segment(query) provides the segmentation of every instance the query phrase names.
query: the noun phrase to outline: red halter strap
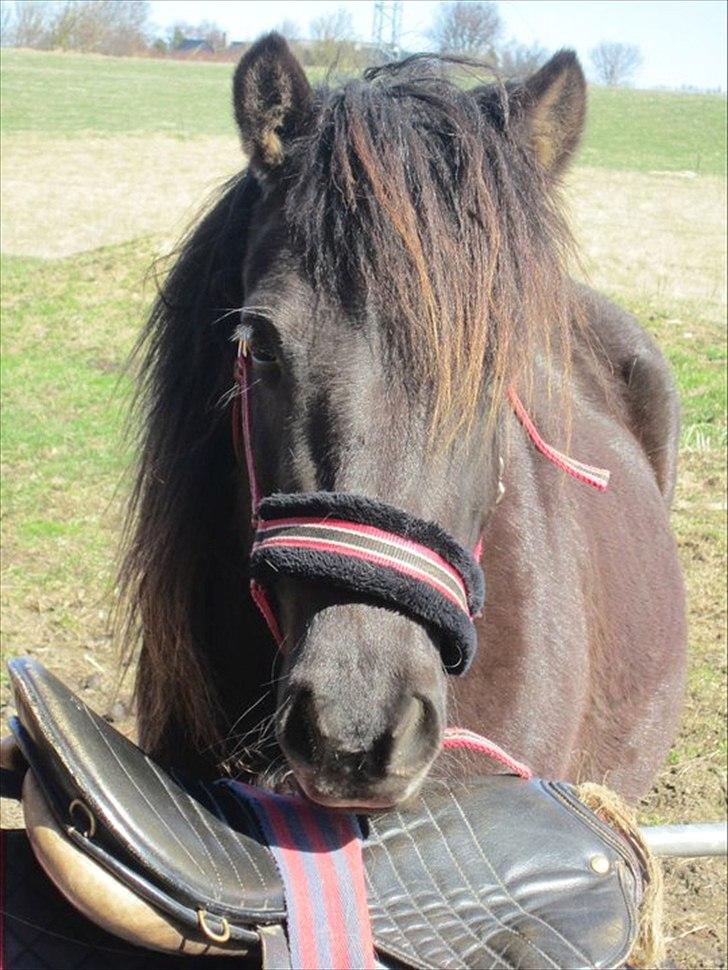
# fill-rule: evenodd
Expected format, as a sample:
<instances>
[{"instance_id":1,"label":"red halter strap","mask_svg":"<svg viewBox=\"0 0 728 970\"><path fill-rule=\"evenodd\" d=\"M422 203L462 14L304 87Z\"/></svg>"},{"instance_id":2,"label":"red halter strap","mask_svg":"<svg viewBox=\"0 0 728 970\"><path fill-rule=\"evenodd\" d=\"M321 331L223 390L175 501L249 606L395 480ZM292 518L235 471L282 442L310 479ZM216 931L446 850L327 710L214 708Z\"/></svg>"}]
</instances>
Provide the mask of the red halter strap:
<instances>
[{"instance_id":1,"label":"red halter strap","mask_svg":"<svg viewBox=\"0 0 728 970\"><path fill-rule=\"evenodd\" d=\"M238 389L233 406L233 438L236 454L244 453L249 483L253 526L257 524L256 511L261 499L256 476L252 451L247 352L245 342L239 341L236 361L235 376ZM536 448L540 453L562 471L584 484L601 491L607 490L610 477L609 470L584 463L567 455L545 442L539 433L514 388L510 386L507 390L507 396L515 415ZM479 540L473 552L475 560L479 559L482 551L482 539Z\"/></svg>"},{"instance_id":2,"label":"red halter strap","mask_svg":"<svg viewBox=\"0 0 728 970\"><path fill-rule=\"evenodd\" d=\"M579 481L600 491L605 491L609 482L610 474L608 470L586 464L564 454L545 442L541 437L527 413L514 388L512 386L507 389L507 396L516 416L538 451L564 472Z\"/></svg>"},{"instance_id":3,"label":"red halter strap","mask_svg":"<svg viewBox=\"0 0 728 970\"><path fill-rule=\"evenodd\" d=\"M259 524L253 549L257 552L273 549L279 544L285 548L298 547L315 551L342 551L346 554L370 563L380 560L403 574L429 584L469 617L468 594L462 576L440 556L425 545L404 539L393 533L372 526L321 516L297 516Z\"/></svg>"}]
</instances>

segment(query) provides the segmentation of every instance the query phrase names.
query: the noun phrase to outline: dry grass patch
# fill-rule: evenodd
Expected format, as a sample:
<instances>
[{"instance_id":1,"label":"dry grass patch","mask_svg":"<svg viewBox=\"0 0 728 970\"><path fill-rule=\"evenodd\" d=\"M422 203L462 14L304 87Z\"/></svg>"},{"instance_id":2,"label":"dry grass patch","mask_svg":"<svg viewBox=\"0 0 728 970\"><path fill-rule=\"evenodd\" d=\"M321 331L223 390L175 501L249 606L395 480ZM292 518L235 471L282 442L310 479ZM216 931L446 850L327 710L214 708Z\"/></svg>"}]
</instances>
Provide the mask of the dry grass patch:
<instances>
[{"instance_id":1,"label":"dry grass patch","mask_svg":"<svg viewBox=\"0 0 728 970\"><path fill-rule=\"evenodd\" d=\"M589 280L595 287L639 299L646 296L670 300L704 300L721 313L726 301L726 244L725 225L726 191L725 180L715 177L687 179L675 174L649 174L577 168L568 176L566 194L573 225Z\"/></svg>"},{"instance_id":2,"label":"dry grass patch","mask_svg":"<svg viewBox=\"0 0 728 970\"><path fill-rule=\"evenodd\" d=\"M2 250L10 254L55 258L152 234L163 236L163 247L171 245L214 188L241 166L239 145L233 136L186 139L157 135L129 135L70 139L48 138L34 132L5 136L2 160ZM566 196L587 275L595 287L640 298L701 300L720 314L726 301L725 183L715 176L688 180L679 176L576 168L567 179Z\"/></svg>"},{"instance_id":3,"label":"dry grass patch","mask_svg":"<svg viewBox=\"0 0 728 970\"><path fill-rule=\"evenodd\" d=\"M234 136L185 139L160 135L130 135L76 139L47 138L33 132L7 136L3 138L1 204L2 250L7 254L56 258L152 234L163 235L170 245L192 218L208 194L242 165L242 155Z\"/></svg>"}]
</instances>

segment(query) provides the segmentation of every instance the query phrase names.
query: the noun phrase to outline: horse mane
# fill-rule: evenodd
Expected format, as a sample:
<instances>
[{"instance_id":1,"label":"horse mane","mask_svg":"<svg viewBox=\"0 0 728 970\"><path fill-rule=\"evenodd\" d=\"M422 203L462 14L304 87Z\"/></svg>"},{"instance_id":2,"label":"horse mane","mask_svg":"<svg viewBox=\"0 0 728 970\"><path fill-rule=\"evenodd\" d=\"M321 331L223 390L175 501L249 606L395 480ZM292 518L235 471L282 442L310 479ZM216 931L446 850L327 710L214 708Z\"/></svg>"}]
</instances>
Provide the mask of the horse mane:
<instances>
[{"instance_id":1,"label":"horse mane","mask_svg":"<svg viewBox=\"0 0 728 970\"><path fill-rule=\"evenodd\" d=\"M137 473L127 512L125 555L119 577L126 609L123 618L125 640L130 646L142 639L135 693L141 745L164 760L173 755L170 723L199 751L219 739L218 687L212 660L215 634L209 615L215 597L216 623L232 625L232 619L218 613L227 608L220 590L237 582L230 601L240 600L245 586L245 521L237 528L236 513L240 474L230 442L229 401L234 355L230 337L234 324L225 325L230 310L242 304L240 273L248 218L259 191L252 177L241 175L229 180L208 212L180 243L173 266L163 283L134 353L139 365L138 389L132 414L133 425L141 430Z\"/></svg>"},{"instance_id":2,"label":"horse mane","mask_svg":"<svg viewBox=\"0 0 728 970\"><path fill-rule=\"evenodd\" d=\"M335 90L319 92L314 130L296 140L286 165L285 221L314 285L356 313L366 307L380 312L387 349L414 386L432 388L432 427L439 435L453 436L473 423L486 383L497 405L506 385L526 379L535 356L556 351L567 368L572 311L563 260L570 241L550 179L517 134L511 90L498 84L465 92L428 61L411 59L371 71ZM240 501L242 473L231 447L229 404L232 391L234 310L243 304L241 273L249 217L263 190L251 173L230 179L213 205L180 244L136 349L141 378L132 420L140 432L138 472L130 501L120 582L126 601L125 634L128 643L142 642L135 689L141 746L165 763L217 745L230 728L225 711L244 707L270 678L271 655L256 612L245 603L247 523ZM239 663L242 638L257 644ZM247 679L247 687L229 676L236 664Z\"/></svg>"},{"instance_id":3,"label":"horse mane","mask_svg":"<svg viewBox=\"0 0 728 970\"><path fill-rule=\"evenodd\" d=\"M373 70L333 91L319 91L319 112L313 132L293 146L286 212L290 232L318 291L329 292L352 310L373 307L386 326L387 345L414 386L431 388L432 429L452 437L468 428L478 413L484 386L490 388L492 404L497 408L505 386L527 378L535 355L556 352L567 369L574 310L564 266L572 248L571 236L561 213L556 182L539 163L519 129L519 87L497 83L467 91L446 76L447 59L417 56Z\"/></svg>"}]
</instances>

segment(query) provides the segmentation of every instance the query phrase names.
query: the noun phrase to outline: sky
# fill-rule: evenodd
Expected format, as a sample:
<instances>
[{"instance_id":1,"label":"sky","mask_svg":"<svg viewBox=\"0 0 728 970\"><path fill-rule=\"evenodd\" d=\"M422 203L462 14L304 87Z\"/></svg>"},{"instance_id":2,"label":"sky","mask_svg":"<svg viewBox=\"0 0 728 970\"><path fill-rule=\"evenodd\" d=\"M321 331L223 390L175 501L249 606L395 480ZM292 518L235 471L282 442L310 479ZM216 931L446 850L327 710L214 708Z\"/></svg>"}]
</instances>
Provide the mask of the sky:
<instances>
[{"instance_id":1,"label":"sky","mask_svg":"<svg viewBox=\"0 0 728 970\"><path fill-rule=\"evenodd\" d=\"M589 71L589 51L603 39L637 44L645 61L633 80L637 87L691 87L726 90L726 16L728 8L724 0L498 0L506 36L530 45L536 43L550 51L566 46L574 48ZM371 40L374 11L374 0L187 0L151 0L152 20L162 30L178 20L194 24L206 19L218 23L232 40L249 40L290 18L298 24L302 38L307 36L311 19L342 6L351 12L359 40ZM402 46L409 50L427 49L431 46L427 33L438 6L437 0L404 0Z\"/></svg>"}]
</instances>

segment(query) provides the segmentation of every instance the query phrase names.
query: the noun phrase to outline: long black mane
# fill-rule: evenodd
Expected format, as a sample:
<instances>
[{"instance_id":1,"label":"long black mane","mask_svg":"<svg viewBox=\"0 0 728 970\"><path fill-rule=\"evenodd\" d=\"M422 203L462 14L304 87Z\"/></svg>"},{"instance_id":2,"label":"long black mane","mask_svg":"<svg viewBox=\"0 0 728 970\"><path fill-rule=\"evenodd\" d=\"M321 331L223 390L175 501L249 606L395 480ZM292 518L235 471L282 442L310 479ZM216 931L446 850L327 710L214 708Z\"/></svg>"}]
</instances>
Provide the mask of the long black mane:
<instances>
[{"instance_id":1,"label":"long black mane","mask_svg":"<svg viewBox=\"0 0 728 970\"><path fill-rule=\"evenodd\" d=\"M212 627L238 626L242 617L237 606L245 586L245 522L238 522L239 471L230 442L229 402L234 354L230 336L243 295L240 275L249 215L260 193L255 179L244 173L228 181L216 202L181 243L173 265L160 290L136 350L140 371L134 421L141 432L137 477L130 500L127 526L128 548L121 575L128 605L126 639L129 644L143 640L136 694L142 745L169 758L178 731L200 750L220 739L219 711L224 684L210 661L218 634Z\"/></svg>"}]
</instances>

